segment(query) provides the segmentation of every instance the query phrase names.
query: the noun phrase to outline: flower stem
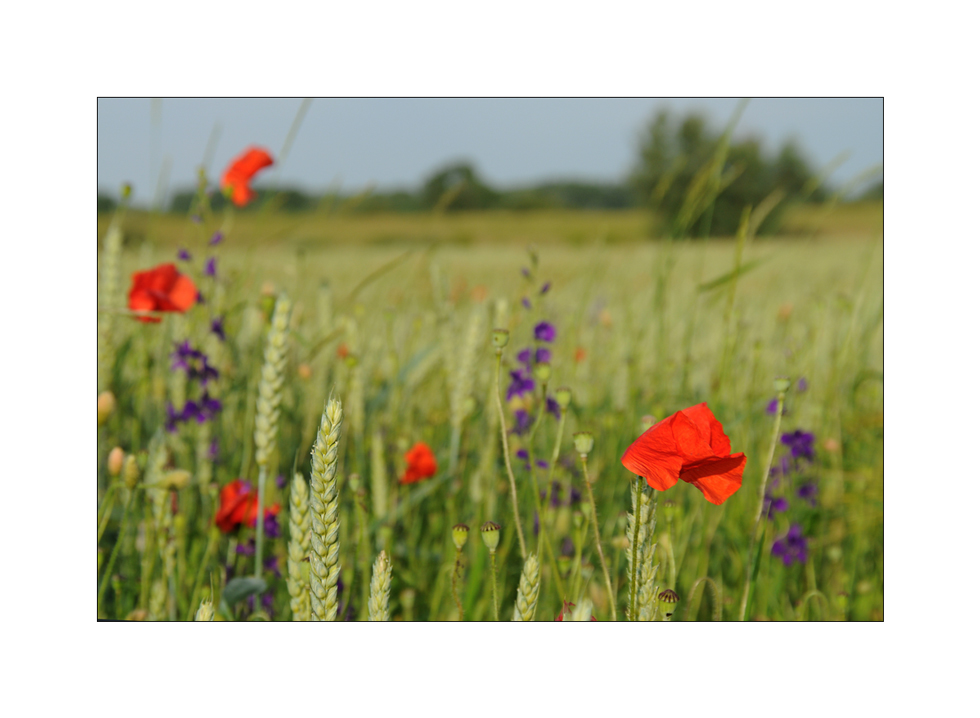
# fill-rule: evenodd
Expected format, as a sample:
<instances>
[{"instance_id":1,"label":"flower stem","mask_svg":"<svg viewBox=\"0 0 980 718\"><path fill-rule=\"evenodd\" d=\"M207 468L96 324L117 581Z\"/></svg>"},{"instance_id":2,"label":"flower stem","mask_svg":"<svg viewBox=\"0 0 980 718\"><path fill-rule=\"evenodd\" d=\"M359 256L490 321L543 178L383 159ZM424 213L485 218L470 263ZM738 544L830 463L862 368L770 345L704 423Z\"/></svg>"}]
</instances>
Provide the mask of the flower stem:
<instances>
[{"instance_id":1,"label":"flower stem","mask_svg":"<svg viewBox=\"0 0 980 718\"><path fill-rule=\"evenodd\" d=\"M101 584L99 588L97 600L97 611L101 607L101 603L112 574L112 570L120 548L125 538L128 527L129 510L132 503L135 490L131 490L128 498L124 507L120 531L107 563Z\"/></svg>"},{"instance_id":2,"label":"flower stem","mask_svg":"<svg viewBox=\"0 0 980 718\"><path fill-rule=\"evenodd\" d=\"M457 608L460 622L464 620L464 610L459 596L457 584L458 574L460 566L461 549L457 549L454 567L452 577L452 592Z\"/></svg>"},{"instance_id":3,"label":"flower stem","mask_svg":"<svg viewBox=\"0 0 980 718\"><path fill-rule=\"evenodd\" d=\"M616 616L615 598L609 573L601 545L597 510L593 492L588 478L587 461L587 457L583 454L581 457L583 469L583 477L591 506L596 545L608 592L613 622L617 621Z\"/></svg>"},{"instance_id":4,"label":"flower stem","mask_svg":"<svg viewBox=\"0 0 980 718\"><path fill-rule=\"evenodd\" d=\"M516 530L521 550L522 560L526 560L527 552L519 515L516 487L516 483L511 465L507 434L506 423L500 396L500 382L501 350L498 348L495 377L495 394L499 417L505 463L510 483L511 495Z\"/></svg>"},{"instance_id":5,"label":"flower stem","mask_svg":"<svg viewBox=\"0 0 980 718\"><path fill-rule=\"evenodd\" d=\"M261 578L262 574L262 561L264 530L264 514L263 509L264 487L266 479L266 466L264 463L259 466L259 472L257 496L256 535L255 568L255 578Z\"/></svg>"},{"instance_id":6,"label":"flower stem","mask_svg":"<svg viewBox=\"0 0 980 718\"><path fill-rule=\"evenodd\" d=\"M98 541L100 541L109 521L115 502L115 496L118 485L118 481L111 484L107 491L103 502L104 506L103 511L103 516L98 528Z\"/></svg>"},{"instance_id":7,"label":"flower stem","mask_svg":"<svg viewBox=\"0 0 980 718\"><path fill-rule=\"evenodd\" d=\"M764 468L759 490L759 500L754 522L746 565L746 572L744 586L739 612L739 621L744 621L755 565L755 552L758 539L759 528L764 508L766 487L774 456L776 445L778 438L785 397L785 391L779 391L778 396L778 403L767 460Z\"/></svg>"},{"instance_id":8,"label":"flower stem","mask_svg":"<svg viewBox=\"0 0 980 718\"><path fill-rule=\"evenodd\" d=\"M638 557L639 529L641 519L640 500L640 492L642 492L642 477L637 476L636 489L636 498L633 509L634 513L634 532L632 540L632 568L630 598L630 611L629 620L633 621L637 621L637 608L638 574L639 570Z\"/></svg>"},{"instance_id":9,"label":"flower stem","mask_svg":"<svg viewBox=\"0 0 980 718\"><path fill-rule=\"evenodd\" d=\"M499 622L497 594L496 569L495 552L491 552L491 574L492 596L494 620Z\"/></svg>"}]
</instances>

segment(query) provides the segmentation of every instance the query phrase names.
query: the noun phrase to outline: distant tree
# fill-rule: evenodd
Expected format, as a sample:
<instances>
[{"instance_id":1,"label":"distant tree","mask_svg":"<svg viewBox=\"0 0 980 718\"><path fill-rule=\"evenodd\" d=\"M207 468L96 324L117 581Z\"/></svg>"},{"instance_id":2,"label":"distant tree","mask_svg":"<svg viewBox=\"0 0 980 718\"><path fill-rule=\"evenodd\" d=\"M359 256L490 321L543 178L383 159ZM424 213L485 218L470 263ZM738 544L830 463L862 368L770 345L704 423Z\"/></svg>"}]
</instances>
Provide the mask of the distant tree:
<instances>
[{"instance_id":1,"label":"distant tree","mask_svg":"<svg viewBox=\"0 0 980 718\"><path fill-rule=\"evenodd\" d=\"M98 197L97 212L100 213L113 211L117 207L117 202L110 196L102 193L98 193Z\"/></svg>"},{"instance_id":2,"label":"distant tree","mask_svg":"<svg viewBox=\"0 0 980 718\"><path fill-rule=\"evenodd\" d=\"M868 187L860 196L859 199L865 201L879 201L883 200L883 179L882 179Z\"/></svg>"},{"instance_id":3,"label":"distant tree","mask_svg":"<svg viewBox=\"0 0 980 718\"><path fill-rule=\"evenodd\" d=\"M669 232L687 234L691 236L730 235L736 233L744 206L756 207L776 190L780 190L788 200L798 196L813 174L795 143L786 143L773 160L766 156L758 139L750 138L730 143L725 154L720 154L722 135L711 130L702 116L692 113L678 122L667 110L658 113L650 123L642 139L638 161L630 177L630 184L643 202L658 211L667 224ZM781 202L758 230L763 233L778 228L779 210L786 202ZM723 157L723 162L714 162Z\"/></svg>"},{"instance_id":4,"label":"distant tree","mask_svg":"<svg viewBox=\"0 0 980 718\"><path fill-rule=\"evenodd\" d=\"M483 183L469 163L459 163L444 168L431 175L424 183L421 195L423 205L430 210L439 207L448 211L458 210L489 209L498 205L499 197L498 193Z\"/></svg>"}]
</instances>

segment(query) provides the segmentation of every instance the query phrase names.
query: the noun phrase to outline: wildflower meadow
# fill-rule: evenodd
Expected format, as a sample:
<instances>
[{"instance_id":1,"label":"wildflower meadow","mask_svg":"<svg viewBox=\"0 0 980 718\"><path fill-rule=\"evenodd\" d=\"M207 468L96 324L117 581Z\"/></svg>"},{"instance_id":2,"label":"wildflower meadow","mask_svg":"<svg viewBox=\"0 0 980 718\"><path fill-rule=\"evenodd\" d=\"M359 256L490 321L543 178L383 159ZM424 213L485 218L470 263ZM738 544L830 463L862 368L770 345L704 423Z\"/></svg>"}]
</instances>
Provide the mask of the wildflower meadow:
<instances>
[{"instance_id":1,"label":"wildflower meadow","mask_svg":"<svg viewBox=\"0 0 980 718\"><path fill-rule=\"evenodd\" d=\"M317 211L285 217L251 187L277 159L261 146L242 148L214 178L202 172L186 215L165 217L130 208L125 187L115 210L99 215L98 337L97 612L100 618L160 621L883 621L883 259L879 204L862 209L869 222L852 231L834 231L834 222L855 210L834 194L818 205L787 208L800 229L793 234L757 235L778 198L743 208L734 237L696 238L692 228L710 211L721 187L702 180L725 160L722 144L704 173L685 187L681 225L651 238L645 216L610 212L434 213L381 219Z\"/></svg>"}]
</instances>

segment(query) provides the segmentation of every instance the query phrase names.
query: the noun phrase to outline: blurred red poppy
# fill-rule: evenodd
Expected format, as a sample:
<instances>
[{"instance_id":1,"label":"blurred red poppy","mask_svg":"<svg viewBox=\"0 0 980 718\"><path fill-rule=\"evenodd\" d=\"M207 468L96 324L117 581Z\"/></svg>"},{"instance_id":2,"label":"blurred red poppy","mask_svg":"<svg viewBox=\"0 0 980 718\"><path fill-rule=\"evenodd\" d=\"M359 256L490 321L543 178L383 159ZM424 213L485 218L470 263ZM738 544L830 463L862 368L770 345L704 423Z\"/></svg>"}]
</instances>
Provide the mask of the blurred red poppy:
<instances>
[{"instance_id":1,"label":"blurred red poppy","mask_svg":"<svg viewBox=\"0 0 980 718\"><path fill-rule=\"evenodd\" d=\"M435 456L432 451L425 443L419 442L405 454L405 459L408 464L406 470L399 483L406 484L414 483L434 475L437 470L437 464Z\"/></svg>"},{"instance_id":2,"label":"blurred red poppy","mask_svg":"<svg viewBox=\"0 0 980 718\"><path fill-rule=\"evenodd\" d=\"M222 487L219 497L219 508L216 515L216 524L222 532L230 532L240 525L255 526L258 510L258 501L256 492L249 483L237 479ZM264 509L266 517L275 516L280 512L281 508L278 503Z\"/></svg>"},{"instance_id":3,"label":"blurred red poppy","mask_svg":"<svg viewBox=\"0 0 980 718\"><path fill-rule=\"evenodd\" d=\"M220 504L216 516L216 524L222 532L229 532L244 521L247 514L257 510L257 500L250 490L250 486L240 479L236 479L223 487L220 492L219 498Z\"/></svg>"},{"instance_id":4,"label":"blurred red poppy","mask_svg":"<svg viewBox=\"0 0 980 718\"><path fill-rule=\"evenodd\" d=\"M225 172L221 181L222 190L231 189L231 201L238 206L245 206L256 196L249 184L254 175L260 170L273 164L274 160L266 150L256 147L249 147L246 151L234 159Z\"/></svg>"},{"instance_id":5,"label":"blurred red poppy","mask_svg":"<svg viewBox=\"0 0 980 718\"><path fill-rule=\"evenodd\" d=\"M653 425L628 448L621 460L624 466L637 475L643 477L652 488L663 491L674 485L679 478L697 487L709 502L719 505L740 488L746 460L744 453L731 454L731 444L722 427L705 402L676 413Z\"/></svg>"},{"instance_id":6,"label":"blurred red poppy","mask_svg":"<svg viewBox=\"0 0 980 718\"><path fill-rule=\"evenodd\" d=\"M192 280L178 272L173 263L160 265L147 271L133 273L132 278L132 286L129 292L128 305L132 311L171 311L184 312L197 301L198 291ZM161 318L153 316L137 316L138 321L159 323Z\"/></svg>"}]
</instances>

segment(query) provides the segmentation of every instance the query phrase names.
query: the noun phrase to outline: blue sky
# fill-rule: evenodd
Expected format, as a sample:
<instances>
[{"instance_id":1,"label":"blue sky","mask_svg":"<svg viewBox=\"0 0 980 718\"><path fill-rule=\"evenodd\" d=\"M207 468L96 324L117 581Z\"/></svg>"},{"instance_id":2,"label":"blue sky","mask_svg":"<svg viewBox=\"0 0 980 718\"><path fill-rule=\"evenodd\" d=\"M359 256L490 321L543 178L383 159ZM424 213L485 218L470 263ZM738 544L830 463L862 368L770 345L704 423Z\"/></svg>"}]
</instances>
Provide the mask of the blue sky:
<instances>
[{"instance_id":1,"label":"blue sky","mask_svg":"<svg viewBox=\"0 0 980 718\"><path fill-rule=\"evenodd\" d=\"M643 129L662 106L680 115L696 110L703 112L717 129L723 127L739 102L735 99L313 99L285 160L263 174L264 181L320 192L337 183L344 192L359 192L371 183L381 190L400 188L413 189L433 170L453 160L471 160L485 180L495 187L513 187L549 180L622 181L635 161ZM213 180L232 157L251 144L266 147L277 159L302 102L298 99L98 99L98 187L114 195L122 181L132 182L138 205L151 201L164 159L169 164L168 191L192 185L213 132L216 140L208 173ZM755 135L771 153L786 140L794 137L817 169L847 150L849 157L830 178L838 185L883 159L883 101L879 99L752 99L739 121L735 136Z\"/></svg>"}]
</instances>

